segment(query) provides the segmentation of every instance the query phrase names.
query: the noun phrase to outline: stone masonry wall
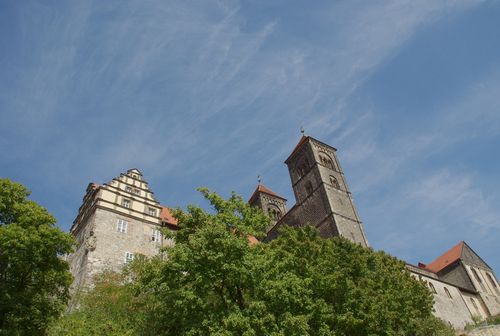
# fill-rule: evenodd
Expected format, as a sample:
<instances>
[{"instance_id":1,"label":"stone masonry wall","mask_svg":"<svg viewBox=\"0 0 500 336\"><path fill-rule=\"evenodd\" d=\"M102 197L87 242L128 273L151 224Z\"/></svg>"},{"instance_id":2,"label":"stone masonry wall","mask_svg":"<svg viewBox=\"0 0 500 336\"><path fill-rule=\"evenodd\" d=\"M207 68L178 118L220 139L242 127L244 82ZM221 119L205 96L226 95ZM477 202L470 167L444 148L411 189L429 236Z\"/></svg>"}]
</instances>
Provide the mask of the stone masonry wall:
<instances>
[{"instance_id":1,"label":"stone masonry wall","mask_svg":"<svg viewBox=\"0 0 500 336\"><path fill-rule=\"evenodd\" d=\"M152 229L158 226L144 222L106 210L101 209L97 209L95 213L95 227L94 231L97 238L94 251L88 251L88 258L87 273L90 277L107 269L114 270L119 270L125 263L125 252L129 252L135 254L142 254L148 256L152 256L157 254L161 246L159 242L152 241ZM128 221L126 233L118 232L117 227L118 218Z\"/></svg>"}]
</instances>

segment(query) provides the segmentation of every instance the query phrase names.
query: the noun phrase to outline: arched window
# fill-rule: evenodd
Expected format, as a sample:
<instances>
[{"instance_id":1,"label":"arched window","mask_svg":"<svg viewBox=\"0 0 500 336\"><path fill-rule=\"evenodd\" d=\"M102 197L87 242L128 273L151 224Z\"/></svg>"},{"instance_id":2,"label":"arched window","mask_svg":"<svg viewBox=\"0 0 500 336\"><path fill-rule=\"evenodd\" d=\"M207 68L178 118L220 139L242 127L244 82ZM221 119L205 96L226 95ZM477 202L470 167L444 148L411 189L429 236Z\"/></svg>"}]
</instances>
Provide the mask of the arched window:
<instances>
[{"instance_id":1,"label":"arched window","mask_svg":"<svg viewBox=\"0 0 500 336\"><path fill-rule=\"evenodd\" d=\"M471 270L474 275L474 276L476 280L479 284L484 292L484 290L486 290L481 278L475 269L471 267Z\"/></svg>"},{"instance_id":2,"label":"arched window","mask_svg":"<svg viewBox=\"0 0 500 336\"><path fill-rule=\"evenodd\" d=\"M482 281L477 272L474 268L471 268L472 272L474 275L474 276L479 283L483 282Z\"/></svg>"},{"instance_id":3,"label":"arched window","mask_svg":"<svg viewBox=\"0 0 500 336\"><path fill-rule=\"evenodd\" d=\"M474 299L471 297L470 300L472 303L472 304L477 311L478 309L478 308Z\"/></svg>"},{"instance_id":4,"label":"arched window","mask_svg":"<svg viewBox=\"0 0 500 336\"><path fill-rule=\"evenodd\" d=\"M310 166L307 158L305 158L297 165L296 169L299 177L300 178L305 175L308 171Z\"/></svg>"},{"instance_id":5,"label":"arched window","mask_svg":"<svg viewBox=\"0 0 500 336\"><path fill-rule=\"evenodd\" d=\"M452 299L451 293L449 291L445 286L444 288L445 292L450 299Z\"/></svg>"},{"instance_id":6,"label":"arched window","mask_svg":"<svg viewBox=\"0 0 500 336\"><path fill-rule=\"evenodd\" d=\"M432 293L437 294L437 292L434 286L430 281L428 284L430 289Z\"/></svg>"},{"instance_id":7,"label":"arched window","mask_svg":"<svg viewBox=\"0 0 500 336\"><path fill-rule=\"evenodd\" d=\"M333 187L337 189L340 189L340 186L337 179L333 176L330 176L330 182Z\"/></svg>"},{"instance_id":8,"label":"arched window","mask_svg":"<svg viewBox=\"0 0 500 336\"><path fill-rule=\"evenodd\" d=\"M280 219L282 215L280 210L276 207L273 205L268 207L268 215L271 219L276 220L276 221Z\"/></svg>"},{"instance_id":9,"label":"arched window","mask_svg":"<svg viewBox=\"0 0 500 336\"><path fill-rule=\"evenodd\" d=\"M491 283L494 287L497 287L497 285L492 276L488 273L487 274L487 275Z\"/></svg>"},{"instance_id":10,"label":"arched window","mask_svg":"<svg viewBox=\"0 0 500 336\"><path fill-rule=\"evenodd\" d=\"M319 154L319 156L321 164L330 169L335 170L335 167L333 161L329 155L323 152Z\"/></svg>"},{"instance_id":11,"label":"arched window","mask_svg":"<svg viewBox=\"0 0 500 336\"><path fill-rule=\"evenodd\" d=\"M313 190L313 186L311 182L309 181L307 181L305 185L306 193L307 195L311 195L312 194L314 189Z\"/></svg>"},{"instance_id":12,"label":"arched window","mask_svg":"<svg viewBox=\"0 0 500 336\"><path fill-rule=\"evenodd\" d=\"M490 273L486 273L489 280L497 293L498 294L500 294L500 291L496 282L493 277L492 277Z\"/></svg>"}]
</instances>

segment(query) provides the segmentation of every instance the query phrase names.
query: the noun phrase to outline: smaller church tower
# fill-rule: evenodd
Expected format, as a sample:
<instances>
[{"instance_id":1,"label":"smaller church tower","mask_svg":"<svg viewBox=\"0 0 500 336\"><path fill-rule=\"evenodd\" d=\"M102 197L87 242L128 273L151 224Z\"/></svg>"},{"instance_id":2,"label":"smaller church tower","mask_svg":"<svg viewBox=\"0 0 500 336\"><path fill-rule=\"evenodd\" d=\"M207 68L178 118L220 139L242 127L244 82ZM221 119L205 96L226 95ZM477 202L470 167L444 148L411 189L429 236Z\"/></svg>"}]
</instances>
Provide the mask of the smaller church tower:
<instances>
[{"instance_id":1,"label":"smaller church tower","mask_svg":"<svg viewBox=\"0 0 500 336\"><path fill-rule=\"evenodd\" d=\"M286 199L280 196L265 186L259 183L249 200L249 204L261 208L272 220L272 225L273 225L282 218L287 211L286 204Z\"/></svg>"}]
</instances>

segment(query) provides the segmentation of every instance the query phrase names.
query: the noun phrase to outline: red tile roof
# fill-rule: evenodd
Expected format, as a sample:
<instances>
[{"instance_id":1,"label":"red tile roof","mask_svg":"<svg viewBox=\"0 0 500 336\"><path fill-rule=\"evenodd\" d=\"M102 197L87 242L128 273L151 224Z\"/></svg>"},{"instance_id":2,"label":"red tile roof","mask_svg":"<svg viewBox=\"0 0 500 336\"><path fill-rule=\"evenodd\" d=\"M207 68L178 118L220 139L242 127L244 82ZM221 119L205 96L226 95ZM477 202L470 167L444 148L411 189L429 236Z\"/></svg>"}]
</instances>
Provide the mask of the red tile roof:
<instances>
[{"instance_id":1,"label":"red tile roof","mask_svg":"<svg viewBox=\"0 0 500 336\"><path fill-rule=\"evenodd\" d=\"M251 197L250 196L249 203L251 203L257 197L258 193L264 193L269 195L272 196L286 200L286 199L277 194L265 186L261 184L258 184L258 185Z\"/></svg>"},{"instance_id":2,"label":"red tile roof","mask_svg":"<svg viewBox=\"0 0 500 336\"><path fill-rule=\"evenodd\" d=\"M442 255L424 267L428 270L436 273L442 270L461 258L464 245L464 241L462 241L450 249Z\"/></svg>"},{"instance_id":3,"label":"red tile roof","mask_svg":"<svg viewBox=\"0 0 500 336\"><path fill-rule=\"evenodd\" d=\"M258 239L253 236L249 235L248 237L247 235L247 240L248 238L249 243L251 246L255 245L259 243Z\"/></svg>"},{"instance_id":4,"label":"red tile roof","mask_svg":"<svg viewBox=\"0 0 500 336\"><path fill-rule=\"evenodd\" d=\"M160 213L160 219L165 222L172 225L177 225L178 223L177 219L174 217L173 216L169 208L166 207L161 205L162 209Z\"/></svg>"}]
</instances>

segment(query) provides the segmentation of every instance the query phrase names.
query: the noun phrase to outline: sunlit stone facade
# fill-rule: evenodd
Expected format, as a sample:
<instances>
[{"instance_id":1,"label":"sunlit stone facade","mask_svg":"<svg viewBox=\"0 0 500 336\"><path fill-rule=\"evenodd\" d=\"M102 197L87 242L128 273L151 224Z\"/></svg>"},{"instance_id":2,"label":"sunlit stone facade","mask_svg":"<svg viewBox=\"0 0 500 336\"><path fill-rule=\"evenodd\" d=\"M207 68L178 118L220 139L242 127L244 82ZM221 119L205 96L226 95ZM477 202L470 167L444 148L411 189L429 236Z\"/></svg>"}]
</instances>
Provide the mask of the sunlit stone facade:
<instances>
[{"instance_id":1,"label":"sunlit stone facade","mask_svg":"<svg viewBox=\"0 0 500 336\"><path fill-rule=\"evenodd\" d=\"M171 242L163 238L159 229L163 227L172 229L176 229L176 221L171 217L168 208L161 206L150 189L141 172L136 169L131 169L107 183L100 185L93 183L89 184L81 206L71 229L77 243L76 251L68 256L71 271L74 277L73 289L75 290L91 284L94 275L105 270L116 270L139 254L150 256L157 254L160 247Z\"/></svg>"}]
</instances>

